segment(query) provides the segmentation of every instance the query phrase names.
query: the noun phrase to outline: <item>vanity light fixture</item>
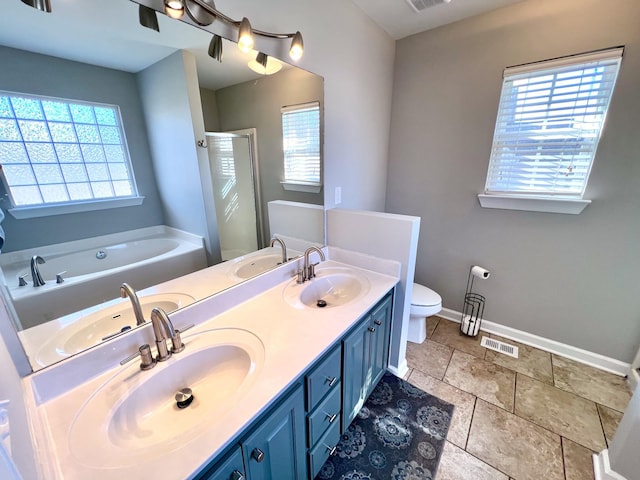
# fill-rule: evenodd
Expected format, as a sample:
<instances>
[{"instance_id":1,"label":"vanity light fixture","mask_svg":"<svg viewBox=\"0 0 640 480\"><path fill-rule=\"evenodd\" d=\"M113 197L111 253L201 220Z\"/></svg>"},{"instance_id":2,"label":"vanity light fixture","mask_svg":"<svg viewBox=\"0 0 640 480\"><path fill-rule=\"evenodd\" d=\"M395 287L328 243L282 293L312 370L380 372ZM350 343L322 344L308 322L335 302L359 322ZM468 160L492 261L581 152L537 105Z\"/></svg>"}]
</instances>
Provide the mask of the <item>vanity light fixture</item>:
<instances>
[{"instance_id":1,"label":"vanity light fixture","mask_svg":"<svg viewBox=\"0 0 640 480\"><path fill-rule=\"evenodd\" d=\"M270 38L279 39L292 39L289 53L292 60L297 61L302 57L303 51L303 42L302 35L299 30L294 33L275 33L259 30L252 27L250 21L244 16L241 21L234 20L216 9L213 0L164 0L165 9L165 13L172 18L178 19L182 18L185 10L190 18L197 24L201 26L206 26L212 23L215 19L219 19L229 25L238 29L238 45L241 50L246 53L250 53L253 48L254 42L254 35ZM21 0L26 2L29 1L51 1L49 0Z\"/></svg>"},{"instance_id":2,"label":"vanity light fixture","mask_svg":"<svg viewBox=\"0 0 640 480\"><path fill-rule=\"evenodd\" d=\"M257 73L265 75L270 75L276 73L281 70L282 64L277 60L272 57L270 57L262 52L258 52L258 53L255 59L248 62L248 66Z\"/></svg>"},{"instance_id":3,"label":"vanity light fixture","mask_svg":"<svg viewBox=\"0 0 640 480\"><path fill-rule=\"evenodd\" d=\"M182 0L164 0L165 9L165 14L170 17L176 19L181 19L184 14L184 4Z\"/></svg>"},{"instance_id":4,"label":"vanity light fixture","mask_svg":"<svg viewBox=\"0 0 640 480\"><path fill-rule=\"evenodd\" d=\"M222 37L218 35L214 35L209 45L208 51L208 55L219 62L222 62L223 48Z\"/></svg>"},{"instance_id":5,"label":"vanity light fixture","mask_svg":"<svg viewBox=\"0 0 640 480\"><path fill-rule=\"evenodd\" d=\"M139 21L140 25L158 32L160 31L159 28L158 20L156 15L156 11L144 5L139 5Z\"/></svg>"},{"instance_id":6,"label":"vanity light fixture","mask_svg":"<svg viewBox=\"0 0 640 480\"><path fill-rule=\"evenodd\" d=\"M51 1L49 0L22 0L23 3L44 12L50 13L52 10L51 5Z\"/></svg>"}]
</instances>

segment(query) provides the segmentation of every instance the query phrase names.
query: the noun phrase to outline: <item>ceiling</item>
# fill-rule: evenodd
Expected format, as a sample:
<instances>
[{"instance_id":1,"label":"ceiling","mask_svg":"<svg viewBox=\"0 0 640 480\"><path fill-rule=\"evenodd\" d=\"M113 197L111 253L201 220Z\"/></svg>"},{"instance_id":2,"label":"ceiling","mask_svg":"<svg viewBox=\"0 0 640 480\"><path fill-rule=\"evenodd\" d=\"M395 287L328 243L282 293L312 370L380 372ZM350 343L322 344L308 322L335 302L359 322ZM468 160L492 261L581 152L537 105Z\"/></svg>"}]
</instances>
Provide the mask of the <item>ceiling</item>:
<instances>
[{"instance_id":1,"label":"ceiling","mask_svg":"<svg viewBox=\"0 0 640 480\"><path fill-rule=\"evenodd\" d=\"M496 9L510 4L519 2L524 0L452 0L448 3L441 3L427 8L418 13L408 4L407 0L351 0L363 11L389 34L393 38L397 40L408 36ZM428 0L425 0L425 3L432 3Z\"/></svg>"}]
</instances>

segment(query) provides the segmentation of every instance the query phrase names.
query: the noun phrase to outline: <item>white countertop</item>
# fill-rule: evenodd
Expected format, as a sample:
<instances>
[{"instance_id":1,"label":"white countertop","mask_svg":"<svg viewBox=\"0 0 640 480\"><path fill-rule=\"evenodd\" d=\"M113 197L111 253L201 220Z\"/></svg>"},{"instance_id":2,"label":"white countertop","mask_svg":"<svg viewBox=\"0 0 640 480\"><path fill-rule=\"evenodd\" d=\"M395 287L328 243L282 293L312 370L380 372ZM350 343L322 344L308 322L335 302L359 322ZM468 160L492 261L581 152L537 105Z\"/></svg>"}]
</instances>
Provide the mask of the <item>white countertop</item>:
<instances>
[{"instance_id":1,"label":"white countertop","mask_svg":"<svg viewBox=\"0 0 640 480\"><path fill-rule=\"evenodd\" d=\"M70 448L69 433L75 417L89 397L109 379L127 369L134 375L143 376L150 373L138 369L136 360L123 368L110 359L135 350L136 335L127 335L64 362L58 372L46 369L32 380L37 412L44 431L39 443L47 442L51 447L42 462L55 467L55 478L101 480L131 478L155 478L179 479L191 477L223 450L245 427L267 409L276 397L284 391L316 360L350 329L356 321L380 300L398 281L398 275L387 275L334 262L329 260L318 267L319 278L323 269L334 267L352 267L369 280L370 288L362 296L343 306L323 309L293 307L282 298L286 286L295 280L289 277L296 267L296 262L281 270L286 274L263 275L244 284L243 290L234 288L181 310L171 316L176 328L193 323L198 325L184 335L186 350L199 332L227 327L244 329L256 335L264 346L264 362L243 395L230 405L219 422L214 422L210 429L199 429L188 443L174 445L171 452L154 459L145 457L135 461L125 461L136 452L122 449L123 466L104 468L86 465ZM66 388L54 384L66 376L96 367L108 357L113 366L91 378L91 373L83 372L82 383ZM242 300L240 293L265 284L269 278L278 278L278 283L233 307L234 295ZM86 430L87 440L96 435L107 435L106 428L96 417L96 423ZM176 354L165 363L180 361L180 354Z\"/></svg>"}]
</instances>

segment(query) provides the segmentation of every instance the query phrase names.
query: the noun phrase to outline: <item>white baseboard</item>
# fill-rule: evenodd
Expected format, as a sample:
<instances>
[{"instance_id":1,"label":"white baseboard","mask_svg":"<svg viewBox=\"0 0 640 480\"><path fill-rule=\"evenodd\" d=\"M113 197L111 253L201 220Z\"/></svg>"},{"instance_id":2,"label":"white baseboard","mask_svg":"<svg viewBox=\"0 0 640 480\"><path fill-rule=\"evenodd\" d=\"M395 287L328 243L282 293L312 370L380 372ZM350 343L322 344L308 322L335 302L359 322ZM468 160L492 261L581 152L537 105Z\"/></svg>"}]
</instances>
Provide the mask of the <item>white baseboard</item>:
<instances>
[{"instance_id":1,"label":"white baseboard","mask_svg":"<svg viewBox=\"0 0 640 480\"><path fill-rule=\"evenodd\" d=\"M542 337L483 319L481 325L481 330L490 333L550 352L602 370L622 376L629 376L629 382L633 389L635 386L633 383L632 375L636 376L635 380L638 384L637 372L633 371L630 364L553 340ZM455 322L460 323L461 313L444 307L438 316Z\"/></svg>"},{"instance_id":2,"label":"white baseboard","mask_svg":"<svg viewBox=\"0 0 640 480\"><path fill-rule=\"evenodd\" d=\"M408 373L409 369L408 364L406 358L403 361L397 368L393 366L389 365L387 369L389 371L399 378L404 378L407 373Z\"/></svg>"},{"instance_id":3,"label":"white baseboard","mask_svg":"<svg viewBox=\"0 0 640 480\"><path fill-rule=\"evenodd\" d=\"M626 480L626 478L619 474L611 470L609 461L608 450L606 449L597 454L593 454L593 463L595 480Z\"/></svg>"}]
</instances>

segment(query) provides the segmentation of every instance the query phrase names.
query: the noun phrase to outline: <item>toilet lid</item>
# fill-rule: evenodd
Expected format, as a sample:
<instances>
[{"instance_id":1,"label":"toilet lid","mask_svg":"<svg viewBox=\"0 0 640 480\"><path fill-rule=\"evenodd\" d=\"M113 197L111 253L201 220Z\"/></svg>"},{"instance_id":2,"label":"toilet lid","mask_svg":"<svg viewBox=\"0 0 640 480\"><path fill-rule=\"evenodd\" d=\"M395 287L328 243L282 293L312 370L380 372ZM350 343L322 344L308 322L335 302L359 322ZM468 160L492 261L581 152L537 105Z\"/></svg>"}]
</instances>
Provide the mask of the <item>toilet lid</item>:
<instances>
[{"instance_id":1,"label":"toilet lid","mask_svg":"<svg viewBox=\"0 0 640 480\"><path fill-rule=\"evenodd\" d=\"M414 283L413 288L411 305L424 306L431 306L439 304L442 302L441 296L434 291L420 284Z\"/></svg>"}]
</instances>

